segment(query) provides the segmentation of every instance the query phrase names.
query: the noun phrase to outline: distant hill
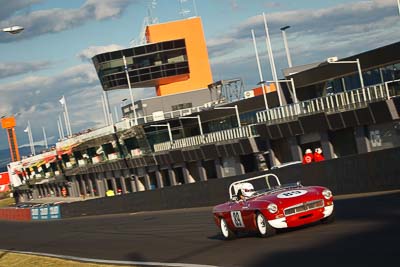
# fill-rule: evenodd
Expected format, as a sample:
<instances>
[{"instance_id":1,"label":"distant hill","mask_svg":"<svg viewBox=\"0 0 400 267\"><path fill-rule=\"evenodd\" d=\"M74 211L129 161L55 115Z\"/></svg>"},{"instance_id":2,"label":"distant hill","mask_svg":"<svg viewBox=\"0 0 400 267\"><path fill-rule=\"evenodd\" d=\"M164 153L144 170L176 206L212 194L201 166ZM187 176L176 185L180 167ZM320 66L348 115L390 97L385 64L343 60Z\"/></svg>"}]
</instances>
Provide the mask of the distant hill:
<instances>
[{"instance_id":1,"label":"distant hill","mask_svg":"<svg viewBox=\"0 0 400 267\"><path fill-rule=\"evenodd\" d=\"M7 165L11 160L10 152L8 148L6 149L0 149L0 172L8 171L7 170ZM28 156L31 152L31 151L29 147L20 147L19 150L21 158L23 156ZM44 146L35 146L35 150L37 154L40 151L44 150Z\"/></svg>"}]
</instances>

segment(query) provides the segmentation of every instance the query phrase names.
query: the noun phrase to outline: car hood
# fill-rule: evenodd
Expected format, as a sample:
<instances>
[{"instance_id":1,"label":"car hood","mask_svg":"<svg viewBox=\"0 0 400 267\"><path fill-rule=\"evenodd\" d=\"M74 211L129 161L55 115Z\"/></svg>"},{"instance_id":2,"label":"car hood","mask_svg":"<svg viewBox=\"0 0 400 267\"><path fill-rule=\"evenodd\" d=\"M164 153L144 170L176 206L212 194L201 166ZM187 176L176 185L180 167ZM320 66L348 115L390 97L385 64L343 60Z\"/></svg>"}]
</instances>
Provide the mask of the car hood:
<instances>
[{"instance_id":1,"label":"car hood","mask_svg":"<svg viewBox=\"0 0 400 267\"><path fill-rule=\"evenodd\" d=\"M305 202L323 198L322 191L327 188L316 186L311 186L307 187L284 188L271 191L256 197L251 200L256 201L260 201L273 203L278 204L284 204L284 203L288 206L296 204L300 202Z\"/></svg>"}]
</instances>

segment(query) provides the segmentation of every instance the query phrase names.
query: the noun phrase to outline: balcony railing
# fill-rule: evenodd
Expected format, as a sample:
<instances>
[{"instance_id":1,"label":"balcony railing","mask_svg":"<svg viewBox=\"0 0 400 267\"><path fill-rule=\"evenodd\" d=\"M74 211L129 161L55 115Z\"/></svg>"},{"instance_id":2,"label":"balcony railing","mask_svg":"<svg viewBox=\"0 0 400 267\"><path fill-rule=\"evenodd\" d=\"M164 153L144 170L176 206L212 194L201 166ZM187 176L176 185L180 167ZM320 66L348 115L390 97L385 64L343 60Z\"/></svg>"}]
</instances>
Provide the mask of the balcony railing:
<instances>
[{"instance_id":1,"label":"balcony railing","mask_svg":"<svg viewBox=\"0 0 400 267\"><path fill-rule=\"evenodd\" d=\"M169 119L181 117L189 115L205 110L209 109L211 106L211 104L208 108L205 104L205 106L200 106L189 108L178 110L166 112L161 111L151 115L143 116L138 116L137 119L137 123L138 125L152 122L161 121ZM133 118L129 118L131 119L127 119L129 122L130 127L135 125L135 119ZM117 124L120 123L119 121ZM118 126L117 129L119 130Z\"/></svg>"},{"instance_id":2,"label":"balcony railing","mask_svg":"<svg viewBox=\"0 0 400 267\"><path fill-rule=\"evenodd\" d=\"M274 108L256 113L258 123L264 122L271 123L277 123L283 121L294 120L301 116L323 112L328 113L332 113L366 107L369 103L390 98L390 97L400 95L400 91L394 87L390 88L389 84L394 83L399 84L400 80L397 80L361 89L348 91L330 95L323 97L312 99L298 103ZM252 131L251 125L248 126L210 133L208 134L179 139L172 142L165 142L154 145L154 151L156 152L193 146L197 146L203 144L220 142L240 138L259 136Z\"/></svg>"},{"instance_id":3,"label":"balcony railing","mask_svg":"<svg viewBox=\"0 0 400 267\"><path fill-rule=\"evenodd\" d=\"M253 137L258 136L252 131L251 125L247 125L239 128L235 128L216 132L205 134L202 136L200 135L186 138L178 139L173 142L167 142L159 143L154 145L154 151L157 152L173 149L177 149L194 146L219 142L243 138Z\"/></svg>"},{"instance_id":4,"label":"balcony railing","mask_svg":"<svg viewBox=\"0 0 400 267\"><path fill-rule=\"evenodd\" d=\"M398 95L395 91L390 93L388 83L382 84L361 89L348 91L308 100L294 104L273 108L263 111L261 111L256 114L258 122L276 123L282 121L287 121L296 119L300 116L318 113L322 112L331 113L365 107L372 102L390 98L391 96ZM399 82L397 80L392 82Z\"/></svg>"}]
</instances>

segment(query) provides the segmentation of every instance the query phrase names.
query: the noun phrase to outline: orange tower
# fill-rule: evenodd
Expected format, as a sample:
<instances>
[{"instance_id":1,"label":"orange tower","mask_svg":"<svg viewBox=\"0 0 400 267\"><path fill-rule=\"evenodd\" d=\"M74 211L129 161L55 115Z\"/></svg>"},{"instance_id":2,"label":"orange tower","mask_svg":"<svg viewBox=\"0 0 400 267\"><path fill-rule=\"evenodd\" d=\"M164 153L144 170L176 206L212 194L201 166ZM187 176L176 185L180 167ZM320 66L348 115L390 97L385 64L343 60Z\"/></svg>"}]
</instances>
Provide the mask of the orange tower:
<instances>
[{"instance_id":1,"label":"orange tower","mask_svg":"<svg viewBox=\"0 0 400 267\"><path fill-rule=\"evenodd\" d=\"M6 117L8 118L4 118L1 120L2 128L6 129L7 133L10 151L11 157L11 161L13 162L18 161L20 160L20 156L18 148L17 140L15 132L16 121L14 117Z\"/></svg>"},{"instance_id":2,"label":"orange tower","mask_svg":"<svg viewBox=\"0 0 400 267\"><path fill-rule=\"evenodd\" d=\"M164 23L149 25L146 29L146 38L148 43L155 43L173 40L181 39L185 40L187 56L189 64L190 74L189 79L182 81L177 79L175 80L171 79L170 83L156 86L157 95L160 96L178 93L199 89L206 88L212 83L212 75L208 57L208 53L201 20L200 17L195 17L182 20Z\"/></svg>"}]
</instances>

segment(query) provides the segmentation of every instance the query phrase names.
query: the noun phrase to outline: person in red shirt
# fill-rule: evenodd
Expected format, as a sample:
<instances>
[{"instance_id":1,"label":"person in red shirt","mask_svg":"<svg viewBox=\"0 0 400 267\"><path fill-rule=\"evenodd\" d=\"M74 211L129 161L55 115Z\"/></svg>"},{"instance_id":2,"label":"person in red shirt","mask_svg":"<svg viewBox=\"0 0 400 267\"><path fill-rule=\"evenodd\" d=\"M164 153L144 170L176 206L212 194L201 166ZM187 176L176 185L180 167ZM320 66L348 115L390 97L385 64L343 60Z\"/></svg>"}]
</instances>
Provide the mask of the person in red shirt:
<instances>
[{"instance_id":1,"label":"person in red shirt","mask_svg":"<svg viewBox=\"0 0 400 267\"><path fill-rule=\"evenodd\" d=\"M314 161L314 156L311 149L306 149L305 154L303 157L303 159L302 163L304 164L308 164Z\"/></svg>"},{"instance_id":2,"label":"person in red shirt","mask_svg":"<svg viewBox=\"0 0 400 267\"><path fill-rule=\"evenodd\" d=\"M314 154L314 161L316 162L323 161L325 159L323 155L322 154L322 149L320 148L316 148Z\"/></svg>"}]
</instances>

